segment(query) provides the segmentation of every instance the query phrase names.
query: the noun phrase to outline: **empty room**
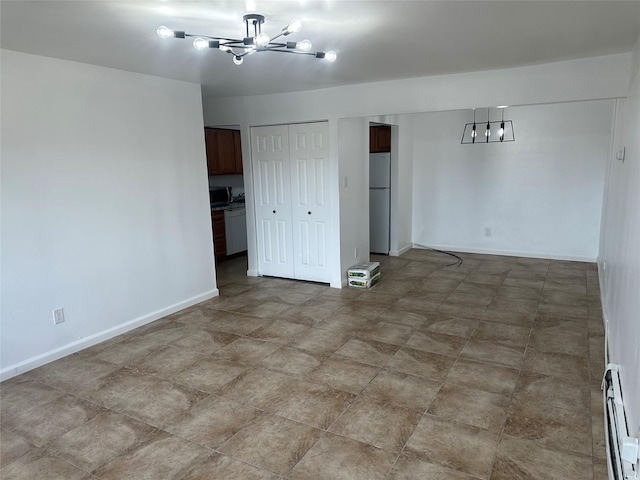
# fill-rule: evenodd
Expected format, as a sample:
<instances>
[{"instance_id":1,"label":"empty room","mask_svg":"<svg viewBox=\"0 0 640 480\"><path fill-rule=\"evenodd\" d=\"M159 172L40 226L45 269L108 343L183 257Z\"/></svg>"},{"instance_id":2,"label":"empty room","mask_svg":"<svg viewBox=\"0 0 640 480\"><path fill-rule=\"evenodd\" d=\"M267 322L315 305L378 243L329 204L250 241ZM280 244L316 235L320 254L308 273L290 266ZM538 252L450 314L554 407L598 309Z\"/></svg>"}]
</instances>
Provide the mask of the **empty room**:
<instances>
[{"instance_id":1,"label":"empty room","mask_svg":"<svg viewBox=\"0 0 640 480\"><path fill-rule=\"evenodd\" d=\"M0 0L0 262L0 479L125 479L577 479L639 479L640 395L640 1L367 1L363 0L135 1Z\"/></svg>"}]
</instances>

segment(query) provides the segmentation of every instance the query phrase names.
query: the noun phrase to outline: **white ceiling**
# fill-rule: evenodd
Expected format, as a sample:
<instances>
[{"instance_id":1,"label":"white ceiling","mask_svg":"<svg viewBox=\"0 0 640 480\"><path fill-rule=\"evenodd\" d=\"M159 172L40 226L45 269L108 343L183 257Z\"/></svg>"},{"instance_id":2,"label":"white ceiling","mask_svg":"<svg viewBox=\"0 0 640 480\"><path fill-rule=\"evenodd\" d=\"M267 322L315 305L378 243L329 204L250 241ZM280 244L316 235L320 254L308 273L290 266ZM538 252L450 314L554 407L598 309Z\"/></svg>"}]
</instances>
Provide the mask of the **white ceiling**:
<instances>
[{"instance_id":1,"label":"white ceiling","mask_svg":"<svg viewBox=\"0 0 640 480\"><path fill-rule=\"evenodd\" d=\"M2 48L201 83L205 96L247 95L302 90L382 80L502 68L631 51L640 33L640 1L423 1L283 0L139 1L117 0L107 1L1 0L0 11ZM240 38L244 36L243 13L255 11L267 16L262 30L274 35L294 17L303 20L303 31L286 40L311 39L315 49L338 51L338 61L331 63L304 56L260 53L247 57L241 66L233 65L230 55L211 49L196 51L189 40L158 38L155 30L161 25L191 33Z\"/></svg>"}]
</instances>

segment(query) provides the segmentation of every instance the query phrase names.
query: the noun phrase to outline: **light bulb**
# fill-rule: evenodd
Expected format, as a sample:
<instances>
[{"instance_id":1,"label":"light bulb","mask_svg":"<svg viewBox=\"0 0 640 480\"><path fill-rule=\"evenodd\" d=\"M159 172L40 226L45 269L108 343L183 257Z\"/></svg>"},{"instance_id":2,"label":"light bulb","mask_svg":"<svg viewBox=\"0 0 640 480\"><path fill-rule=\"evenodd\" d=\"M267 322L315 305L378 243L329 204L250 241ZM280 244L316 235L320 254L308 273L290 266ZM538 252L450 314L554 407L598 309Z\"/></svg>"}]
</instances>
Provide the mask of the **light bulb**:
<instances>
[{"instance_id":1,"label":"light bulb","mask_svg":"<svg viewBox=\"0 0 640 480\"><path fill-rule=\"evenodd\" d=\"M257 51L255 45L254 47L253 45L246 48L245 47L245 52L248 54L253 54Z\"/></svg>"},{"instance_id":2,"label":"light bulb","mask_svg":"<svg viewBox=\"0 0 640 480\"><path fill-rule=\"evenodd\" d=\"M477 136L476 125L474 122L472 129L471 136L473 138L475 138Z\"/></svg>"},{"instance_id":3,"label":"light bulb","mask_svg":"<svg viewBox=\"0 0 640 480\"><path fill-rule=\"evenodd\" d=\"M255 44L261 47L264 47L268 45L270 41L270 38L268 34L264 33L260 33L255 39Z\"/></svg>"},{"instance_id":4,"label":"light bulb","mask_svg":"<svg viewBox=\"0 0 640 480\"><path fill-rule=\"evenodd\" d=\"M336 52L332 51L328 51L326 52L325 53L325 59L330 62L334 62L337 58L337 56Z\"/></svg>"},{"instance_id":5,"label":"light bulb","mask_svg":"<svg viewBox=\"0 0 640 480\"><path fill-rule=\"evenodd\" d=\"M157 34L159 37L164 39L169 38L174 36L174 31L165 26L160 26L157 30Z\"/></svg>"},{"instance_id":6,"label":"light bulb","mask_svg":"<svg viewBox=\"0 0 640 480\"><path fill-rule=\"evenodd\" d=\"M220 45L218 49L224 52L228 52L232 49L229 46L225 45Z\"/></svg>"},{"instance_id":7,"label":"light bulb","mask_svg":"<svg viewBox=\"0 0 640 480\"><path fill-rule=\"evenodd\" d=\"M209 44L208 40L198 37L193 40L193 46L198 50L202 50L208 48Z\"/></svg>"},{"instance_id":8,"label":"light bulb","mask_svg":"<svg viewBox=\"0 0 640 480\"><path fill-rule=\"evenodd\" d=\"M285 27L286 34L296 33L297 32L301 31L302 27L302 22L297 19L293 19L287 27Z\"/></svg>"},{"instance_id":9,"label":"light bulb","mask_svg":"<svg viewBox=\"0 0 640 480\"><path fill-rule=\"evenodd\" d=\"M485 136L488 137L491 135L490 126L490 125L491 124L487 123L486 131L485 132Z\"/></svg>"},{"instance_id":10,"label":"light bulb","mask_svg":"<svg viewBox=\"0 0 640 480\"><path fill-rule=\"evenodd\" d=\"M300 42L298 42L297 41L296 48L303 51L307 51L311 50L312 46L312 43L308 40L306 39Z\"/></svg>"},{"instance_id":11,"label":"light bulb","mask_svg":"<svg viewBox=\"0 0 640 480\"><path fill-rule=\"evenodd\" d=\"M243 62L243 58L239 56L234 56L233 61L234 64L237 65L241 65Z\"/></svg>"}]
</instances>

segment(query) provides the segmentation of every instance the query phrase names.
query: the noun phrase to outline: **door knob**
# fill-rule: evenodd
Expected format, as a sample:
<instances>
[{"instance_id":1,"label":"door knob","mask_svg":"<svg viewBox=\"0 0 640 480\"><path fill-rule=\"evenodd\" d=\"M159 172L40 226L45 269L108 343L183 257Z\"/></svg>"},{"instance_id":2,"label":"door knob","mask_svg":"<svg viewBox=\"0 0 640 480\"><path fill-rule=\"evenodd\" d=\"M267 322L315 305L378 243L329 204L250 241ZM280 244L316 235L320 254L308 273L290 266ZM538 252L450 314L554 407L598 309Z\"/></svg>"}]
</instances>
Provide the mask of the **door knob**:
<instances>
[{"instance_id":1,"label":"door knob","mask_svg":"<svg viewBox=\"0 0 640 480\"><path fill-rule=\"evenodd\" d=\"M273 210L274 215L276 212L276 210Z\"/></svg>"},{"instance_id":2,"label":"door knob","mask_svg":"<svg viewBox=\"0 0 640 480\"><path fill-rule=\"evenodd\" d=\"M311 211L308 211L308 214L311 215Z\"/></svg>"}]
</instances>

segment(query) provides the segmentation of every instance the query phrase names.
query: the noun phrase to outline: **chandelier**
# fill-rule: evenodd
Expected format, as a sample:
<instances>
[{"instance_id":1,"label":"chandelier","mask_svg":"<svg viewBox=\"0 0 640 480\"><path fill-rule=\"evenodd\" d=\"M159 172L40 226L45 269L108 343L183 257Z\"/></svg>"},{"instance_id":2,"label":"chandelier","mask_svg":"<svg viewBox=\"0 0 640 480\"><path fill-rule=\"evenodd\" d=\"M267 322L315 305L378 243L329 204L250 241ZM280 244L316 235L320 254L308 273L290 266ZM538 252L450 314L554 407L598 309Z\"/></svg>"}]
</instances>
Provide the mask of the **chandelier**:
<instances>
[{"instance_id":1,"label":"chandelier","mask_svg":"<svg viewBox=\"0 0 640 480\"><path fill-rule=\"evenodd\" d=\"M502 142L510 142L515 141L513 126L511 120L504 120L504 110L508 107L499 105L498 109L502 110L502 116L500 121L490 121L489 116L490 109L487 107L487 121L485 126L484 122L480 124L480 128L484 127L484 139L478 138L478 134L479 129L476 123L476 118L475 107L473 110L473 123L466 123L461 142L463 144L487 143Z\"/></svg>"},{"instance_id":2,"label":"chandelier","mask_svg":"<svg viewBox=\"0 0 640 480\"><path fill-rule=\"evenodd\" d=\"M213 48L232 55L234 64L239 65L243 63L244 57L259 52L275 52L308 55L331 62L336 61L337 55L334 51L322 51L312 52L312 43L306 39L299 42L290 41L282 42L274 41L281 37L285 37L298 32L303 28L300 20L293 20L276 35L272 37L262 31L262 25L266 19L263 15L252 13L243 15L243 20L245 24L246 36L241 39L236 39L205 35L197 35L188 33L184 31L172 30L165 26L158 27L157 33L160 38L182 38L193 37L193 46L199 50Z\"/></svg>"}]
</instances>

